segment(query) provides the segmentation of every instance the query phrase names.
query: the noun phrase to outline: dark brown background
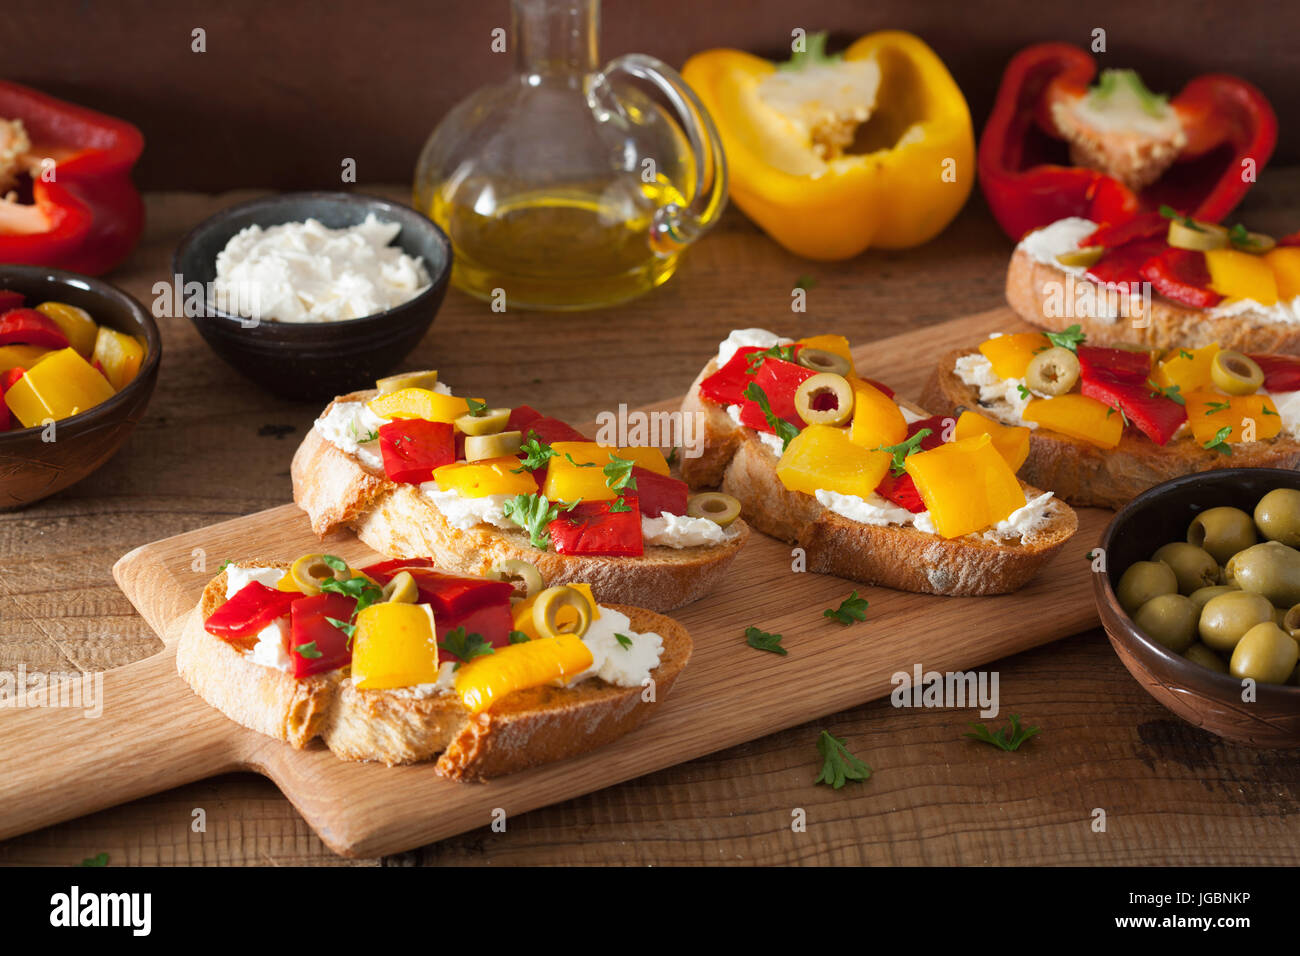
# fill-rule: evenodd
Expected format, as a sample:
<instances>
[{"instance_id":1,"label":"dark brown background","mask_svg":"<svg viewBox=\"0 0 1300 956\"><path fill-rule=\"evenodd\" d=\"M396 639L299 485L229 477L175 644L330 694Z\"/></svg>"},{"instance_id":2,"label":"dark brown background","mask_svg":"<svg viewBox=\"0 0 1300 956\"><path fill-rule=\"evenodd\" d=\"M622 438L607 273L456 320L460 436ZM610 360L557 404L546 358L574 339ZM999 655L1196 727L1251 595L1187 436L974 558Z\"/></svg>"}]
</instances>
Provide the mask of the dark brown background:
<instances>
[{"instance_id":1,"label":"dark brown background","mask_svg":"<svg viewBox=\"0 0 1300 956\"><path fill-rule=\"evenodd\" d=\"M6 3L2 75L136 121L149 141L137 175L142 188L217 190L240 186L295 188L338 186L341 159L356 158L359 183L407 182L425 137L450 106L476 87L504 76L511 56L490 52L491 29L509 24L509 0L362 0L319 2L304 0L46 0L24 3ZM1104 65L1138 68L1153 89L1175 93L1189 76L1206 71L1237 72L1261 86L1283 118L1297 115L1300 3L1092 0L1088 3L1005 2L927 3L914 0L606 0L601 47L603 59L634 51L653 54L678 67L693 51L731 45L776 56L787 50L791 28L835 27L832 50L875 28L904 28L920 34L944 58L969 99L977 130L982 126L1007 59L1025 44L1047 39L1089 45L1094 27L1106 29ZM1283 123L1275 163L1300 161L1300 125ZM191 53L191 30L206 30L207 53Z\"/></svg>"}]
</instances>

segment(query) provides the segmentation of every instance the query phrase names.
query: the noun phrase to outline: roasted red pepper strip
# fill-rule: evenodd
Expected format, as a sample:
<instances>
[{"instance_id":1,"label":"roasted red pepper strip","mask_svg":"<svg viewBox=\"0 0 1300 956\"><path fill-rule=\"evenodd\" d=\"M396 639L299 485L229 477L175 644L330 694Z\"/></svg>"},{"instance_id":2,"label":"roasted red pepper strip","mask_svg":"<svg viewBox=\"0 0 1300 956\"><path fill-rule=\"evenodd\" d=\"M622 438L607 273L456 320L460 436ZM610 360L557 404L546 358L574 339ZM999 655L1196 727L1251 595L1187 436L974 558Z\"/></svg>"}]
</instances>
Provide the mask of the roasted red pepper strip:
<instances>
[{"instance_id":1,"label":"roasted red pepper strip","mask_svg":"<svg viewBox=\"0 0 1300 956\"><path fill-rule=\"evenodd\" d=\"M801 383L817 372L798 364L768 357L751 379L766 394L772 413L801 429L805 426L795 406L795 393ZM773 428L768 423L765 415L758 403L744 398L741 403L740 420L742 424L760 431L772 432Z\"/></svg>"},{"instance_id":2,"label":"roasted red pepper strip","mask_svg":"<svg viewBox=\"0 0 1300 956\"><path fill-rule=\"evenodd\" d=\"M386 475L391 481L417 484L431 480L434 469L456 461L456 446L453 427L450 423L434 422L418 419L404 419L387 423L378 429L380 446Z\"/></svg>"},{"instance_id":3,"label":"roasted red pepper strip","mask_svg":"<svg viewBox=\"0 0 1300 956\"><path fill-rule=\"evenodd\" d=\"M910 475L906 473L895 477L891 468L876 490L877 494L889 501L902 507L915 514L925 511L926 507ZM944 443L943 434L947 424L953 421L952 417L942 416L933 416L910 423L907 432L907 437L911 438L923 429L929 429L930 433L919 441L919 450L929 451Z\"/></svg>"},{"instance_id":4,"label":"roasted red pepper strip","mask_svg":"<svg viewBox=\"0 0 1300 956\"><path fill-rule=\"evenodd\" d=\"M706 399L722 406L737 405L743 402L743 391L754 378L749 372L750 357L765 350L757 347L740 347L727 363L701 382L700 387L700 394Z\"/></svg>"},{"instance_id":5,"label":"roasted red pepper strip","mask_svg":"<svg viewBox=\"0 0 1300 956\"><path fill-rule=\"evenodd\" d=\"M308 597L294 595L297 599L291 604L290 672L296 679L334 670L351 663L350 638L346 631L330 623L330 619L349 622L356 606L356 600L345 595L333 593L323 593Z\"/></svg>"},{"instance_id":6,"label":"roasted red pepper strip","mask_svg":"<svg viewBox=\"0 0 1300 956\"><path fill-rule=\"evenodd\" d=\"M1100 260L1086 270L1086 276L1102 284L1125 287L1128 292L1135 292L1143 280L1142 269L1153 258L1161 253L1167 247L1163 239L1142 239L1106 251Z\"/></svg>"},{"instance_id":7,"label":"roasted red pepper strip","mask_svg":"<svg viewBox=\"0 0 1300 956\"><path fill-rule=\"evenodd\" d=\"M616 501L580 502L572 511L566 512L548 525L551 541L557 554L575 554L617 556L641 556L644 548L641 524L641 513L635 498L625 497L623 500L629 511L610 511Z\"/></svg>"},{"instance_id":8,"label":"roasted red pepper strip","mask_svg":"<svg viewBox=\"0 0 1300 956\"><path fill-rule=\"evenodd\" d=\"M25 300L23 294L8 290L0 290L0 316L14 309L23 308Z\"/></svg>"},{"instance_id":9,"label":"roasted red pepper strip","mask_svg":"<svg viewBox=\"0 0 1300 956\"><path fill-rule=\"evenodd\" d=\"M1296 391L1300 391L1300 357L1275 354L1253 354L1249 356L1259 365L1265 376L1263 389L1269 393L1278 394Z\"/></svg>"},{"instance_id":10,"label":"roasted red pepper strip","mask_svg":"<svg viewBox=\"0 0 1300 956\"><path fill-rule=\"evenodd\" d=\"M1109 382L1136 385L1145 384L1151 375L1151 360L1147 353L1118 349L1079 345L1076 352L1080 366L1080 376L1083 381Z\"/></svg>"},{"instance_id":11,"label":"roasted red pepper strip","mask_svg":"<svg viewBox=\"0 0 1300 956\"><path fill-rule=\"evenodd\" d=\"M425 558L394 559L367 566L362 571L381 584L386 584L400 571L408 571L416 582L420 603L427 603L433 608L436 633L439 641L457 627L463 627L467 633L476 633L495 647L507 646L513 623L509 602L515 588L508 582L453 575L434 569L432 560ZM444 648L439 651L441 659L460 660Z\"/></svg>"},{"instance_id":12,"label":"roasted red pepper strip","mask_svg":"<svg viewBox=\"0 0 1300 956\"><path fill-rule=\"evenodd\" d=\"M1103 224L1078 244L1080 248L1100 246L1107 249L1115 248L1136 240L1163 237L1167 235L1170 221L1158 212L1140 214L1119 224Z\"/></svg>"},{"instance_id":13,"label":"roasted red pepper strip","mask_svg":"<svg viewBox=\"0 0 1300 956\"><path fill-rule=\"evenodd\" d=\"M230 598L209 617L204 626L206 631L227 641L231 641L255 635L274 621L290 613L290 609L295 600L303 596L297 592L281 591L253 580Z\"/></svg>"},{"instance_id":14,"label":"roasted red pepper strip","mask_svg":"<svg viewBox=\"0 0 1300 956\"><path fill-rule=\"evenodd\" d=\"M636 483L636 490L624 496L629 499L635 498L644 517L651 518L659 517L665 513L676 515L686 515L689 492L687 484L679 479L659 474L640 467L634 467L632 473Z\"/></svg>"},{"instance_id":15,"label":"roasted red pepper strip","mask_svg":"<svg viewBox=\"0 0 1300 956\"><path fill-rule=\"evenodd\" d=\"M26 344L53 349L66 348L69 344L66 336L55 322L37 310L29 308L17 308L0 315L0 346L15 344Z\"/></svg>"},{"instance_id":16,"label":"roasted red pepper strip","mask_svg":"<svg viewBox=\"0 0 1300 956\"><path fill-rule=\"evenodd\" d=\"M1059 138L1046 103L1054 85L1082 92L1093 82L1098 66L1088 51L1066 43L1046 43L1029 46L1012 58L1004 72L994 106L978 145L978 175L993 216L1014 241L1030 231L1071 215L1113 225L1165 204L1201 220L1219 222L1241 199L1273 152L1277 134L1277 117L1262 92L1242 79L1214 73L1192 79L1172 101L1188 140L1179 158L1157 181L1138 194L1111 177L1091 169L1071 165L1065 142ZM1247 160L1253 167L1255 178L1241 175Z\"/></svg>"},{"instance_id":17,"label":"roasted red pepper strip","mask_svg":"<svg viewBox=\"0 0 1300 956\"><path fill-rule=\"evenodd\" d=\"M1165 445L1187 418L1185 407L1162 395L1153 395L1151 386L1134 384L1102 378L1081 381L1082 395L1096 399L1122 412L1130 424L1137 428L1158 445Z\"/></svg>"},{"instance_id":18,"label":"roasted red pepper strip","mask_svg":"<svg viewBox=\"0 0 1300 956\"><path fill-rule=\"evenodd\" d=\"M129 173L143 149L143 138L135 125L16 84L0 81L0 119L21 120L32 144L30 154L55 161L50 179L38 174L31 178L31 200L47 227L39 231L18 233L6 228L4 210L0 207L0 262L51 266L97 276L119 264L135 246L143 228L143 205Z\"/></svg>"},{"instance_id":19,"label":"roasted red pepper strip","mask_svg":"<svg viewBox=\"0 0 1300 956\"><path fill-rule=\"evenodd\" d=\"M580 432L561 420L545 416L541 416L529 422L522 431L525 440L535 437L547 444L566 441L589 441L587 437Z\"/></svg>"},{"instance_id":20,"label":"roasted red pepper strip","mask_svg":"<svg viewBox=\"0 0 1300 956\"><path fill-rule=\"evenodd\" d=\"M505 431L519 431L524 432L527 425L544 416L529 405L521 405L512 409L508 418Z\"/></svg>"},{"instance_id":21,"label":"roasted red pepper strip","mask_svg":"<svg viewBox=\"0 0 1300 956\"><path fill-rule=\"evenodd\" d=\"M1150 282L1155 292L1171 300L1196 308L1212 308L1220 303L1224 297L1209 288L1211 278L1202 252L1170 247L1146 262L1140 270L1141 277Z\"/></svg>"}]
</instances>

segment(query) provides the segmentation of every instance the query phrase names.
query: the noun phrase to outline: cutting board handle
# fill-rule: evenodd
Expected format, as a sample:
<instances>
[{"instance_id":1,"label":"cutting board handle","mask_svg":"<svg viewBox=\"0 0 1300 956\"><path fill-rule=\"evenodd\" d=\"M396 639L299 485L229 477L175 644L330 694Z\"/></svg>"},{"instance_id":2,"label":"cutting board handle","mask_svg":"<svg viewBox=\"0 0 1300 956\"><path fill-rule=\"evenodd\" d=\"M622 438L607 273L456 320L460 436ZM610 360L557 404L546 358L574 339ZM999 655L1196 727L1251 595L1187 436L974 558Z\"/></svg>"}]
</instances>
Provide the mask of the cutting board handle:
<instances>
[{"instance_id":1,"label":"cutting board handle","mask_svg":"<svg viewBox=\"0 0 1300 956\"><path fill-rule=\"evenodd\" d=\"M59 691L42 694L32 683L43 679L26 670L5 672L4 696L22 701L22 706L0 706L0 840L238 767L226 718L202 703L176 674L174 645L153 657L99 674L84 675L61 683ZM25 697L14 698L20 676L28 688Z\"/></svg>"}]
</instances>

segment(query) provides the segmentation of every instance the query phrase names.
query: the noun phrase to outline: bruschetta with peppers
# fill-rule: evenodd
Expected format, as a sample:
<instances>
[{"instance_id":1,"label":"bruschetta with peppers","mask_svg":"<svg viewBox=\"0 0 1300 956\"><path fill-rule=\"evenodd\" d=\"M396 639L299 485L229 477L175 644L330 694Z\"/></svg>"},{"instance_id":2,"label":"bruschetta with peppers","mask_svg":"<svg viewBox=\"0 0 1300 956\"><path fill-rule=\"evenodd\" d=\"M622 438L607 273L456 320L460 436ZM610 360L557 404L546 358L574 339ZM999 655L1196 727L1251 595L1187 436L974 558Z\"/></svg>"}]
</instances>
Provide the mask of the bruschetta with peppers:
<instances>
[{"instance_id":1,"label":"bruschetta with peppers","mask_svg":"<svg viewBox=\"0 0 1300 956\"><path fill-rule=\"evenodd\" d=\"M1065 218L1028 234L1018 243L1008 268L1006 297L1013 310L1029 323L1057 332L1078 324L1093 345L1136 343L1159 349L1198 348L1212 344L1245 352L1300 353L1300 233L1278 239L1237 225L1229 227L1194 219L1167 207L1111 226L1082 218Z\"/></svg>"},{"instance_id":2,"label":"bruschetta with peppers","mask_svg":"<svg viewBox=\"0 0 1300 956\"><path fill-rule=\"evenodd\" d=\"M543 587L535 567L519 563L489 579L446 573L428 559L386 560L355 569L336 556L310 553L289 564L229 563L206 587L186 626L177 652L178 670L195 692L234 721L300 749L318 738L341 759L399 764L436 760L437 773L456 780L483 779L571 756L606 744L634 728L668 693L692 653L691 637L677 622L644 609L599 603L588 583Z\"/></svg>"},{"instance_id":3,"label":"bruschetta with peppers","mask_svg":"<svg viewBox=\"0 0 1300 956\"><path fill-rule=\"evenodd\" d=\"M934 416L895 395L887 385L857 374L847 338L825 334L795 341L758 328L733 331L691 386L682 410L706 417L704 455L683 461L683 476L695 487L717 487L738 501L752 527L801 549L807 570L914 592L953 595L983 595L1010 592L1024 586L1078 528L1075 513L1051 494L1021 482L1015 475L1028 452L1029 429L1008 426L973 411L959 416Z\"/></svg>"},{"instance_id":4,"label":"bruschetta with peppers","mask_svg":"<svg viewBox=\"0 0 1300 956\"><path fill-rule=\"evenodd\" d=\"M1300 357L1272 354L1248 354L1220 347L1218 343L1164 350L1132 346L1117 348L1090 345L1079 324L1060 332L1027 332L993 336L972 349L954 351L943 358L924 391L921 401L944 412L975 411L1009 427L1032 429L1023 473L1028 480L1054 492L1072 504L1117 508L1148 488L1174 477L1220 467L1300 467Z\"/></svg>"},{"instance_id":5,"label":"bruschetta with peppers","mask_svg":"<svg viewBox=\"0 0 1300 956\"><path fill-rule=\"evenodd\" d=\"M694 601L714 588L748 537L748 527L732 503L690 496L687 483L673 475L663 450L652 447L615 447L599 444L568 424L526 406L493 409L480 399L454 396L434 372L418 372L379 381L376 389L340 396L326 408L295 454L291 470L295 500L308 514L314 531L322 536L339 527L350 527L373 550L397 558L431 556L440 566L465 574L490 574L505 562L524 561L536 567L547 585L589 582L598 599L667 611Z\"/></svg>"}]
</instances>

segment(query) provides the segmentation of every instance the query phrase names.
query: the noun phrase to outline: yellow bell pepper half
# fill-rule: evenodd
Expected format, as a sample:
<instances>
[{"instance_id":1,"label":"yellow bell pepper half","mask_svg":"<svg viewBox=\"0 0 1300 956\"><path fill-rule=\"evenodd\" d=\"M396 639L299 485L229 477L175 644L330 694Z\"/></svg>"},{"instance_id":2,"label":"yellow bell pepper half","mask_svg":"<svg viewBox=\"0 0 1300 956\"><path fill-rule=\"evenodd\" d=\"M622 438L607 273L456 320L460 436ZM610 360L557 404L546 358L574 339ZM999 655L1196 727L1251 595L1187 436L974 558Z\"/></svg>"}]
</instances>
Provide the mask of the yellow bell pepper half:
<instances>
[{"instance_id":1,"label":"yellow bell pepper half","mask_svg":"<svg viewBox=\"0 0 1300 956\"><path fill-rule=\"evenodd\" d=\"M862 37L844 52L842 60L828 60L812 52L818 36L806 37L811 54L783 67L782 76L799 74L774 109L771 85L762 82L777 72L778 65L739 50L719 49L698 53L685 64L682 75L710 111L718 127L729 165L731 198L753 220L787 250L810 259L831 261L851 258L869 247L901 249L924 243L943 230L963 206L975 181L974 140L969 108L961 91L940 58L920 38L902 31L882 31ZM864 101L847 111L839 66L870 60L880 69L874 104ZM828 147L825 136L809 130L809 119L814 124L827 117L834 132ZM851 138L847 152L841 144Z\"/></svg>"}]
</instances>

